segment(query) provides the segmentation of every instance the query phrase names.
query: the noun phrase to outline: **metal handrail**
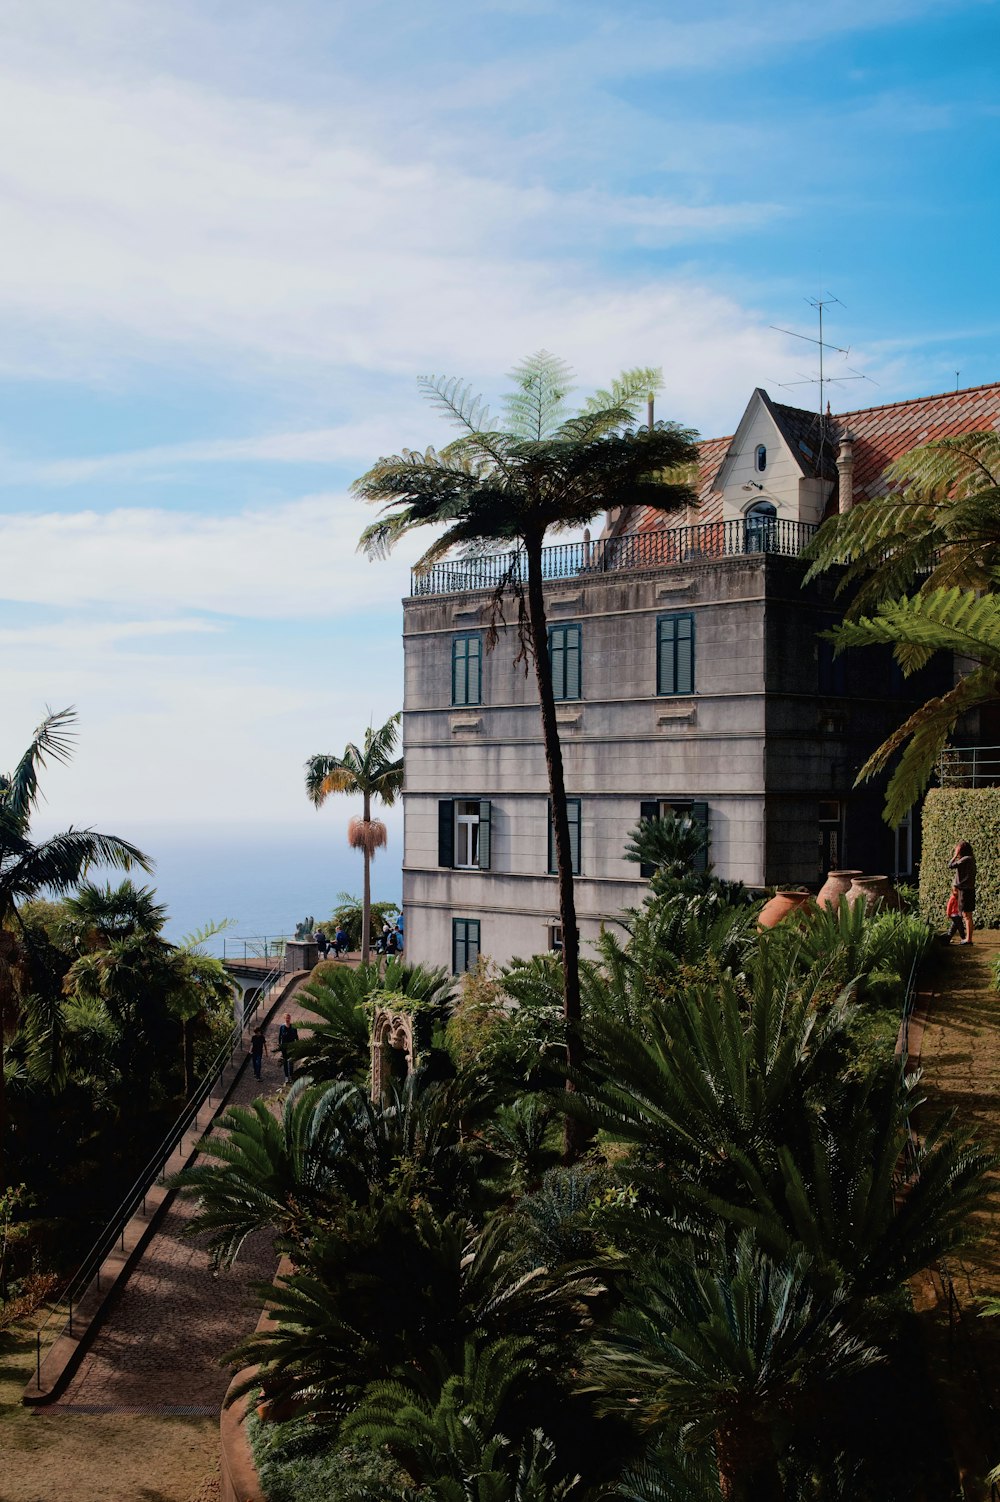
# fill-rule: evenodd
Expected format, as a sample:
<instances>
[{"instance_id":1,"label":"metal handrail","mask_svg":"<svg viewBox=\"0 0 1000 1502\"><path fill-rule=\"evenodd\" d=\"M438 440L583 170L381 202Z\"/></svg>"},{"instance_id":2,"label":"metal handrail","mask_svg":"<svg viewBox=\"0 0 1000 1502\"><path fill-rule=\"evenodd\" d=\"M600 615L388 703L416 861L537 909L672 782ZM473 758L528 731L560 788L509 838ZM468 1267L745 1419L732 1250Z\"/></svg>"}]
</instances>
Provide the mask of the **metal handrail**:
<instances>
[{"instance_id":1,"label":"metal handrail","mask_svg":"<svg viewBox=\"0 0 1000 1502\"><path fill-rule=\"evenodd\" d=\"M938 765L938 776L942 786L985 787L1000 784L1000 746L972 746L968 747L947 747L941 753Z\"/></svg>"},{"instance_id":2,"label":"metal handrail","mask_svg":"<svg viewBox=\"0 0 1000 1502\"><path fill-rule=\"evenodd\" d=\"M549 581L626 570L675 566L727 557L763 555L798 556L818 529L814 524L775 518L752 523L743 519L625 534L615 537L546 547L542 551L543 577ZM443 561L425 570L411 572L411 596L423 596L520 586L527 581L526 555L520 550Z\"/></svg>"},{"instance_id":3,"label":"metal handrail","mask_svg":"<svg viewBox=\"0 0 1000 1502\"><path fill-rule=\"evenodd\" d=\"M286 935L271 936L263 935L250 935L224 938L222 959L231 961L241 959L282 958L290 936Z\"/></svg>"},{"instance_id":4,"label":"metal handrail","mask_svg":"<svg viewBox=\"0 0 1000 1502\"><path fill-rule=\"evenodd\" d=\"M253 1001L241 1011L241 1020L236 1022L179 1115L86 1254L69 1284L63 1288L58 1303L52 1305L44 1322L36 1328L36 1386L41 1387L42 1337L56 1319L61 1318L62 1323L52 1342L65 1330L73 1336L73 1307L80 1302L95 1278L99 1291L101 1270L104 1261L120 1239L123 1251L126 1226L139 1209L144 1215L146 1196L150 1189L164 1174L172 1153L179 1148L192 1125L197 1129L199 1113L210 1098L216 1082L220 1083L258 1010L270 992L286 972L283 962L265 976Z\"/></svg>"}]
</instances>

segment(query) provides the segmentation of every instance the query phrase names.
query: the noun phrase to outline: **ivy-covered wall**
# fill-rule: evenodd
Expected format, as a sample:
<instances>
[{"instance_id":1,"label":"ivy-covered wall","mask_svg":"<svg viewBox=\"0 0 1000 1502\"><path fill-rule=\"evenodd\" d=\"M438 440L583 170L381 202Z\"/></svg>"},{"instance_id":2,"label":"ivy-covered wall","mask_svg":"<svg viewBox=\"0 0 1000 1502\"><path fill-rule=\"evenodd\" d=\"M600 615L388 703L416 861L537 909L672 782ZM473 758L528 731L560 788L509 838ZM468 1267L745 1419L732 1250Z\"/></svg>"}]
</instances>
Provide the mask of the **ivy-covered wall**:
<instances>
[{"instance_id":1,"label":"ivy-covered wall","mask_svg":"<svg viewBox=\"0 0 1000 1502\"><path fill-rule=\"evenodd\" d=\"M991 928L1000 927L1000 788L942 788L929 791L925 801L922 819L923 836L920 875L920 907L923 918L941 928L945 923L944 912L952 877L948 865L957 841L967 839L972 846L978 867L975 918L976 925Z\"/></svg>"}]
</instances>

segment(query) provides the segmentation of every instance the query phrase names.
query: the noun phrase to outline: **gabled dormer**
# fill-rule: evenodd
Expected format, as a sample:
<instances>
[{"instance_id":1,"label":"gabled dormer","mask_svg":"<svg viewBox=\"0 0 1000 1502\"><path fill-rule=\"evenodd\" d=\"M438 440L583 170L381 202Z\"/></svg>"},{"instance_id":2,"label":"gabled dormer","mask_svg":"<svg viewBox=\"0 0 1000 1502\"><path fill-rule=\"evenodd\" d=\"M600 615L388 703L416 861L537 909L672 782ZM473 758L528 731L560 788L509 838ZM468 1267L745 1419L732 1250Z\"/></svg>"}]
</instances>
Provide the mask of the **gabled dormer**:
<instances>
[{"instance_id":1,"label":"gabled dormer","mask_svg":"<svg viewBox=\"0 0 1000 1502\"><path fill-rule=\"evenodd\" d=\"M836 474L834 439L819 415L773 402L762 388L755 389L711 487L722 496L722 519L735 520L765 513L786 521L819 523Z\"/></svg>"}]
</instances>

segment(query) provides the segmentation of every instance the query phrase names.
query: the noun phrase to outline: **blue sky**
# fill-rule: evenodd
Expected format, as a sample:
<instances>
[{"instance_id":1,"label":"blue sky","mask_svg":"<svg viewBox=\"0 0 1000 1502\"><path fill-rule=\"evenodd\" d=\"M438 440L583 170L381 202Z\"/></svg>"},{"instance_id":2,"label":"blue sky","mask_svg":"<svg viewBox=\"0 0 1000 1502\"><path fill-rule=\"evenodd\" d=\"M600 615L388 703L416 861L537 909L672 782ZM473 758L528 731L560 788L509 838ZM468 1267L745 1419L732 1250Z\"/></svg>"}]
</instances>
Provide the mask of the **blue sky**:
<instances>
[{"instance_id":1,"label":"blue sky","mask_svg":"<svg viewBox=\"0 0 1000 1502\"><path fill-rule=\"evenodd\" d=\"M416 375L462 373L493 395L516 360L543 346L568 359L586 390L627 365L662 364L666 384L658 409L711 436L732 431L753 387L811 406L815 389L782 385L814 372L811 349L769 326L816 332L807 297L834 293L827 334L873 382L832 388L836 410L997 379L1000 316L995 297L1000 104L994 79L1000 17L995 0L831 0L831 4L564 0L284 1L0 0L0 633L4 682L0 766L13 762L46 704L79 706L81 739L74 767L51 774L47 818L137 829L158 822L309 826L300 768L309 752L336 749L401 704L400 610L410 556L370 565L353 551L365 515L346 487L380 453L443 440L448 431L417 394Z\"/></svg>"}]
</instances>

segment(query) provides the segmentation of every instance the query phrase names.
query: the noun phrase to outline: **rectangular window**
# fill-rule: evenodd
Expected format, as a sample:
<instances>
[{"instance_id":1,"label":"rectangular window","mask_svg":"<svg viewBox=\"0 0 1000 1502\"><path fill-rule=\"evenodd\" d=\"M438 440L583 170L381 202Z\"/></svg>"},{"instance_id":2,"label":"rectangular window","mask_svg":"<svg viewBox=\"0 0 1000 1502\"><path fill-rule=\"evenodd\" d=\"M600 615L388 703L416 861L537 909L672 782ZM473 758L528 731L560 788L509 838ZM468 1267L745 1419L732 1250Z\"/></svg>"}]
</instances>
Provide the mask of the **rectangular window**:
<instances>
[{"instance_id":1,"label":"rectangular window","mask_svg":"<svg viewBox=\"0 0 1000 1502\"><path fill-rule=\"evenodd\" d=\"M694 694L695 689L695 629L693 613L661 615L657 620L657 694L662 695Z\"/></svg>"},{"instance_id":2,"label":"rectangular window","mask_svg":"<svg viewBox=\"0 0 1000 1502\"><path fill-rule=\"evenodd\" d=\"M481 701L482 677L482 635L478 633L462 633L452 640L452 705L457 706L479 705Z\"/></svg>"},{"instance_id":3,"label":"rectangular window","mask_svg":"<svg viewBox=\"0 0 1000 1502\"><path fill-rule=\"evenodd\" d=\"M582 697L581 676L581 626L577 624L560 624L548 627L548 646L552 671L554 697L557 701L578 700Z\"/></svg>"},{"instance_id":4,"label":"rectangular window","mask_svg":"<svg viewBox=\"0 0 1000 1502\"><path fill-rule=\"evenodd\" d=\"M567 807L569 828L572 874L577 875L581 873L581 800L577 798L567 798ZM555 843L551 800L548 800L548 868L549 874L555 874L557 869Z\"/></svg>"},{"instance_id":5,"label":"rectangular window","mask_svg":"<svg viewBox=\"0 0 1000 1502\"><path fill-rule=\"evenodd\" d=\"M480 920L456 918L452 922L453 938L452 970L456 975L475 969L480 953Z\"/></svg>"},{"instance_id":6,"label":"rectangular window","mask_svg":"<svg viewBox=\"0 0 1000 1502\"><path fill-rule=\"evenodd\" d=\"M709 827L709 817L708 802L699 800L687 799L659 799L640 801L640 821L673 815L679 818L688 818L703 825L707 831ZM707 843L705 847L694 860L693 870L703 872L707 869L709 857ZM643 862L640 866L640 876L647 879L654 875L655 867Z\"/></svg>"},{"instance_id":7,"label":"rectangular window","mask_svg":"<svg viewBox=\"0 0 1000 1502\"><path fill-rule=\"evenodd\" d=\"M462 869L491 869L491 804L490 800L446 799L438 802L439 819L439 866Z\"/></svg>"}]
</instances>

